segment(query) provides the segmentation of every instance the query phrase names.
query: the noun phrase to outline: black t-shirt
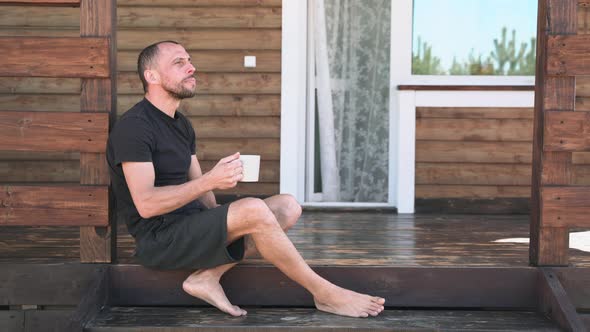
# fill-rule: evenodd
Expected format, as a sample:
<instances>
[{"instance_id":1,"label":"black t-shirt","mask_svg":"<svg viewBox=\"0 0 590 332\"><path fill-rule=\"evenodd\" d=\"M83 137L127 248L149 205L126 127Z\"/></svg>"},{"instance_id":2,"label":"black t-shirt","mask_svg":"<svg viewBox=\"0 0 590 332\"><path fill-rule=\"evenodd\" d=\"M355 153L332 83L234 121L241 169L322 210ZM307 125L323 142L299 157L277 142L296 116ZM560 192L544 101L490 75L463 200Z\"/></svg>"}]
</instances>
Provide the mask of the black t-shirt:
<instances>
[{"instance_id":1,"label":"black t-shirt","mask_svg":"<svg viewBox=\"0 0 590 332\"><path fill-rule=\"evenodd\" d=\"M143 99L123 115L116 124L110 134L107 145L107 160L110 172L112 189L116 199L116 205L117 219L124 218L130 233L136 237L138 222L142 220L132 200L122 169L122 162L153 162L155 174L155 186L177 185L187 182L192 155L196 153L195 133L191 124L185 116L176 111L174 119L157 108L146 99ZM170 213L171 214L184 214L204 209L203 204L196 200Z\"/></svg>"}]
</instances>

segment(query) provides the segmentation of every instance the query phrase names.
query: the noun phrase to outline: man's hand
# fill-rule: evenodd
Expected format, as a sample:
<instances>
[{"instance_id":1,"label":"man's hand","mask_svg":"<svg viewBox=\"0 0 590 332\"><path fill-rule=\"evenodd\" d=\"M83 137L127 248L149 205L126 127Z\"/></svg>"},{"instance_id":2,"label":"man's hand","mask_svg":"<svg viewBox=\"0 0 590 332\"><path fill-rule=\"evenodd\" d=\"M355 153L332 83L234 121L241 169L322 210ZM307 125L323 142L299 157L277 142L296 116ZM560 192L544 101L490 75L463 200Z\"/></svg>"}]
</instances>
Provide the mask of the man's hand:
<instances>
[{"instance_id":1,"label":"man's hand","mask_svg":"<svg viewBox=\"0 0 590 332\"><path fill-rule=\"evenodd\" d=\"M219 161L216 166L203 176L206 176L214 188L223 190L235 187L239 181L243 178L243 170L242 163L239 159L240 153L238 152L234 154L224 158Z\"/></svg>"}]
</instances>

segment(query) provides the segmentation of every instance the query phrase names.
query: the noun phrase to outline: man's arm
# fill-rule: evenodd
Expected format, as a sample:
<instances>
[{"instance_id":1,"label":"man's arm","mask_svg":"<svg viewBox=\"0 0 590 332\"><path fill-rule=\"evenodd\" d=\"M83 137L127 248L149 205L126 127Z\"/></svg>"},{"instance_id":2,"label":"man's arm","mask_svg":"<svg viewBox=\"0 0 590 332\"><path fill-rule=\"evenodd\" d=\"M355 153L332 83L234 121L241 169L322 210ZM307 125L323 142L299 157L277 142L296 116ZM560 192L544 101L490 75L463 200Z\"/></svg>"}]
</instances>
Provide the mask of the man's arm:
<instances>
[{"instance_id":1,"label":"man's arm","mask_svg":"<svg viewBox=\"0 0 590 332\"><path fill-rule=\"evenodd\" d=\"M196 180L202 176L202 170L199 162L196 155L191 155L191 162L189 170L189 175L188 173L189 180ZM213 208L217 206L216 198L213 191L209 191L204 194L198 198L203 205L208 208Z\"/></svg>"},{"instance_id":2,"label":"man's arm","mask_svg":"<svg viewBox=\"0 0 590 332\"><path fill-rule=\"evenodd\" d=\"M140 215L144 218L148 218L164 214L175 210L185 205L203 195L215 189L226 189L234 187L242 177L242 169L238 153L220 160L216 166L209 172L197 178L180 185L175 185L159 187L154 187L155 175L154 168L152 162L123 162L122 164L124 175L134 203Z\"/></svg>"}]
</instances>

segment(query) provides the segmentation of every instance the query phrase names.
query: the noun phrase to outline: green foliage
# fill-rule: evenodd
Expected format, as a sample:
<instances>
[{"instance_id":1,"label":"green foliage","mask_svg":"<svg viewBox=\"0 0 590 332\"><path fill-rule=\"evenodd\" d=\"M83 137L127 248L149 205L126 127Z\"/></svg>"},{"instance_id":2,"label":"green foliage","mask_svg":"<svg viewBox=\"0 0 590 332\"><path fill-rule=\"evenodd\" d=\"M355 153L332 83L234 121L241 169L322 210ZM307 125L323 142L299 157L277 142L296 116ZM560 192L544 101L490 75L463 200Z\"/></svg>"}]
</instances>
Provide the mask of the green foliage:
<instances>
[{"instance_id":1,"label":"green foliage","mask_svg":"<svg viewBox=\"0 0 590 332\"><path fill-rule=\"evenodd\" d=\"M420 37L418 37L418 48L416 53L412 57L412 70L414 74L421 75L440 75L444 74L444 70L441 67L440 58L432 55L432 46L428 45L426 42L422 43Z\"/></svg>"},{"instance_id":2,"label":"green foliage","mask_svg":"<svg viewBox=\"0 0 590 332\"><path fill-rule=\"evenodd\" d=\"M516 31L513 29L509 40L507 36L507 28L503 27L501 33L501 39L493 39L494 49L487 57L483 58L481 54L475 55L473 48L466 61L460 62L454 57L448 72L441 67L440 58L433 55L431 46L426 42L422 43L420 37L418 37L418 52L413 54L412 69L413 74L418 75L442 75L446 74L455 75L535 75L536 43L536 38L531 38L530 43L521 43L517 51L516 40Z\"/></svg>"}]
</instances>

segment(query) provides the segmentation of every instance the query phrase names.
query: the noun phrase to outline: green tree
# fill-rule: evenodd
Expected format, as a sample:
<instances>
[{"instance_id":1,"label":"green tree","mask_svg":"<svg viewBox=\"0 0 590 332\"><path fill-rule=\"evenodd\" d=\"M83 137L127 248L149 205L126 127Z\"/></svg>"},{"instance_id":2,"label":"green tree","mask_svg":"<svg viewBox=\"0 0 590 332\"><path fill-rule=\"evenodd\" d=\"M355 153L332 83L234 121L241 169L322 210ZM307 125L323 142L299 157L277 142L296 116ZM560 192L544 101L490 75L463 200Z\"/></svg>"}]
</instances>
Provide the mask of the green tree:
<instances>
[{"instance_id":1,"label":"green tree","mask_svg":"<svg viewBox=\"0 0 590 332\"><path fill-rule=\"evenodd\" d=\"M422 42L420 37L418 37L418 45L417 52L412 55L412 73L418 75L438 75L445 74L444 70L441 67L440 58L432 55L432 47L426 42Z\"/></svg>"}]
</instances>

